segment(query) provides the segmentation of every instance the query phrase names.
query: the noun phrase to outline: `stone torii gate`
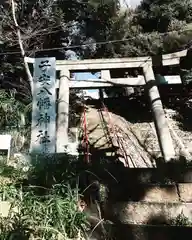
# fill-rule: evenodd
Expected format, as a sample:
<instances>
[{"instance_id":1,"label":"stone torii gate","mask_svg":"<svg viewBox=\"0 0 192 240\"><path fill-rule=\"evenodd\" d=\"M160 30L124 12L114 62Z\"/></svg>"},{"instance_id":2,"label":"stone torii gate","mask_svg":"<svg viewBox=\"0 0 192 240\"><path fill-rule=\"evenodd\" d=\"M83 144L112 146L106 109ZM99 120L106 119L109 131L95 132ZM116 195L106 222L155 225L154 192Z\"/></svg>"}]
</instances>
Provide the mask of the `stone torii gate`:
<instances>
[{"instance_id":1,"label":"stone torii gate","mask_svg":"<svg viewBox=\"0 0 192 240\"><path fill-rule=\"evenodd\" d=\"M157 85L159 84L154 75L153 67L163 66L180 65L180 58L187 56L187 50L179 52L163 55L158 58L147 57L125 58L102 59L84 60L60 60L56 61L56 70L60 72L59 78L56 82L56 87L59 91L58 96L57 128L56 135L56 153L63 153L68 145L68 126L69 104L69 94L70 88L89 89L93 88L97 89L101 88L118 86L142 86L146 85L149 94L156 130L161 151L166 162L175 157L175 152L167 121L164 112L163 107ZM116 78L111 78L110 70L115 69L128 69L131 68L142 68L143 74L136 77ZM81 72L101 71L101 78L99 79L76 80L71 77L71 73L80 71ZM31 60L27 62L35 62ZM169 79L165 75L165 79ZM178 77L177 75L172 77Z\"/></svg>"},{"instance_id":2,"label":"stone torii gate","mask_svg":"<svg viewBox=\"0 0 192 240\"><path fill-rule=\"evenodd\" d=\"M183 51L177 52L172 54L168 54L161 56L161 60L155 62L152 57L124 58L110 59L102 59L88 60L56 61L56 69L60 71L60 79L58 83L59 92L58 107L57 134L56 151L59 153L63 152L64 148L68 142L68 124L69 102L69 88L79 88L83 89L88 88L101 88L113 86L138 86L147 85L153 115L160 148L165 161L169 161L170 159L175 157L175 152L172 140L163 108L155 77L153 70L153 66L159 66L180 65L180 58L187 55L187 50ZM111 78L110 73L110 69L121 69L124 68L143 68L143 76L139 76L135 78ZM88 79L83 81L76 81L70 78L70 72L77 71L93 71L96 70L101 70L101 79L93 80Z\"/></svg>"}]
</instances>

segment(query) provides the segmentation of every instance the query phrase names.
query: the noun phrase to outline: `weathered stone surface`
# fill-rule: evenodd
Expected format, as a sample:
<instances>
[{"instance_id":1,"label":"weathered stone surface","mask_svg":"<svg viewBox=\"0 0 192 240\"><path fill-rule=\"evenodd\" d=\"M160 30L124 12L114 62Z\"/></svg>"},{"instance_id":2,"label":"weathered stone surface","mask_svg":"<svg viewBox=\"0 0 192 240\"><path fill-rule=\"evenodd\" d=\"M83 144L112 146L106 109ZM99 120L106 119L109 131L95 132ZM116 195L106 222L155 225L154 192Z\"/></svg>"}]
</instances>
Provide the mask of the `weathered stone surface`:
<instances>
[{"instance_id":1,"label":"weathered stone surface","mask_svg":"<svg viewBox=\"0 0 192 240\"><path fill-rule=\"evenodd\" d=\"M154 74L152 66L148 64L147 64L143 67L143 71L145 78L146 82L146 86L148 90L149 97L151 102L151 106L154 118L156 130L158 137L159 145L163 156L166 162L169 162L170 160L175 158L175 151L172 139L170 133L166 118L164 112L163 107L159 93L156 83Z\"/></svg>"},{"instance_id":2,"label":"weathered stone surface","mask_svg":"<svg viewBox=\"0 0 192 240\"><path fill-rule=\"evenodd\" d=\"M153 184L140 184L132 182L131 184L125 183L127 184L121 185L123 184L115 184L108 187L110 199L114 202L125 201L140 202L138 201L147 202L160 202L164 203L168 202L172 203L177 202L191 202L192 204L192 184L190 183L174 184L165 184L161 185Z\"/></svg>"},{"instance_id":3,"label":"weathered stone surface","mask_svg":"<svg viewBox=\"0 0 192 240\"><path fill-rule=\"evenodd\" d=\"M165 224L169 222L169 220L173 219L177 217L182 213L183 215L189 219L189 221L192 220L192 204L190 203L144 203L118 202L120 203L108 204L108 215L107 217L111 220L112 220L126 224L157 224L160 222Z\"/></svg>"},{"instance_id":4,"label":"weathered stone surface","mask_svg":"<svg viewBox=\"0 0 192 240\"><path fill-rule=\"evenodd\" d=\"M146 193L142 201L151 202L177 202L179 201L179 197L177 191L176 186L172 185L170 187L170 185L168 186L159 187L157 186L148 186L148 189L146 189Z\"/></svg>"},{"instance_id":5,"label":"weathered stone surface","mask_svg":"<svg viewBox=\"0 0 192 240\"><path fill-rule=\"evenodd\" d=\"M55 89L56 69L56 60L53 56L53 58L37 58L35 59L33 79L33 88L32 95L33 93L32 110L32 120L31 135L31 139L30 152L33 154L55 154L56 136L55 138L56 132L56 93ZM59 120L61 115L58 115ZM59 103L61 101L59 98ZM58 133L60 129L59 127Z\"/></svg>"},{"instance_id":6,"label":"weathered stone surface","mask_svg":"<svg viewBox=\"0 0 192 240\"><path fill-rule=\"evenodd\" d=\"M188 184L186 183L184 184L179 184L178 187L181 200L181 201L188 202L192 202L192 184L188 183Z\"/></svg>"}]
</instances>

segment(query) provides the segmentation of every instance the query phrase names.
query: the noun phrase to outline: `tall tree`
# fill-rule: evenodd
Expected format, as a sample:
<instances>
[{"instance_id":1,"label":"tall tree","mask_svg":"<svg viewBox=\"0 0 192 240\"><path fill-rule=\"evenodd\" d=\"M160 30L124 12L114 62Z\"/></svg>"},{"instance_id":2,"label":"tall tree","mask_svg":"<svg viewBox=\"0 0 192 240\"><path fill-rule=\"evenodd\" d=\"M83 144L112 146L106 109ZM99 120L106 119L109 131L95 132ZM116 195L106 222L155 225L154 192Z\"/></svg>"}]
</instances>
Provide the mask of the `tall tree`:
<instances>
[{"instance_id":1,"label":"tall tree","mask_svg":"<svg viewBox=\"0 0 192 240\"><path fill-rule=\"evenodd\" d=\"M24 56L54 56L58 59L63 59L68 57L67 49L72 47L73 52L81 58L106 57L112 57L120 53L118 45L106 44L96 45L96 42L109 41L124 37L124 32L120 28L126 16L125 15L119 15L120 9L118 0L107 0L103 1L93 0L26 0L19 1L15 0L5 1L0 3L0 58L2 62L0 68L1 72L0 85L4 88L14 88L22 95L30 96L31 82L30 77L26 70L26 65L24 61ZM6 52L15 52L12 54L6 54Z\"/></svg>"},{"instance_id":2,"label":"tall tree","mask_svg":"<svg viewBox=\"0 0 192 240\"><path fill-rule=\"evenodd\" d=\"M138 7L136 11L137 15L137 19L138 23L143 27L144 32L153 32L151 31L165 32L171 30L174 26L174 25L178 27L183 27L183 23L190 23L192 20L192 1L190 0L182 0L184 1L178 0L143 0L139 7Z\"/></svg>"},{"instance_id":3,"label":"tall tree","mask_svg":"<svg viewBox=\"0 0 192 240\"><path fill-rule=\"evenodd\" d=\"M127 32L132 32L132 36L128 37L126 42L121 46L121 50L122 56L137 56L156 55L178 51L185 48L191 40L192 36L192 4L191 0L186 0L182 1L178 0L143 0L136 10L134 11L132 19L129 25L130 27L126 28Z\"/></svg>"},{"instance_id":4,"label":"tall tree","mask_svg":"<svg viewBox=\"0 0 192 240\"><path fill-rule=\"evenodd\" d=\"M29 96L32 88L32 77L31 77L28 65L25 60L25 56L35 56L35 51L43 49L45 44L53 47L58 46L55 42L56 36L59 32L64 32L67 28L61 24L61 17L57 11L52 13L52 9L54 5L54 0L48 1L33 1L29 0L17 1L11 0L10 2L0 3L1 39L1 59L3 63L1 66L3 80L1 83L5 89L7 85L10 87L16 88L20 93L22 92ZM54 40L50 37L54 35ZM5 54L10 51L12 53Z\"/></svg>"}]
</instances>

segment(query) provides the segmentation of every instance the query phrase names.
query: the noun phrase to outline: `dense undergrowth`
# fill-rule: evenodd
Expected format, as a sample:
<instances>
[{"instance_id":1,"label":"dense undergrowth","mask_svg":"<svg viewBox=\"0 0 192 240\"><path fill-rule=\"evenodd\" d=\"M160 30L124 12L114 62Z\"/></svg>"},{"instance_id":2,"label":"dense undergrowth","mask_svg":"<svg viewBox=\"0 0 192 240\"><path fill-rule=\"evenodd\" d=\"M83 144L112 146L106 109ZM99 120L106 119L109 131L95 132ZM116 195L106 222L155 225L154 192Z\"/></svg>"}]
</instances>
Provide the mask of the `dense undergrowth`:
<instances>
[{"instance_id":1,"label":"dense undergrowth","mask_svg":"<svg viewBox=\"0 0 192 240\"><path fill-rule=\"evenodd\" d=\"M17 240L28 239L60 240L75 239L84 239L85 233L89 226L87 220L85 213L78 210L78 202L80 198L78 183L78 177L74 176L74 172L66 173L66 171L58 165L55 168L59 170L55 171L54 166L48 164L47 166L31 167L28 172L24 172L20 169L16 171L13 167L1 166L1 178L6 178L10 180L6 183L0 183L0 201L10 203L7 205L8 211L8 215L0 218L0 240L9 240L13 239Z\"/></svg>"},{"instance_id":2,"label":"dense undergrowth","mask_svg":"<svg viewBox=\"0 0 192 240\"><path fill-rule=\"evenodd\" d=\"M41 159L37 162L29 166L28 171L23 171L23 167L17 168L5 165L0 165L0 208L3 202L9 203L7 216L0 217L0 240L33 240L38 239L49 240L82 240L87 239L87 233L96 229L98 225L91 230L88 221L87 214L79 210L78 205L79 201L83 196L80 194L85 192L80 188L82 176L85 172L85 166L74 159L70 159L70 157L66 156L50 162ZM191 223L184 215L180 214L176 219L172 219L168 225L181 226L191 226ZM98 171L94 173L100 175L99 179L102 178L101 168L99 167ZM118 174L117 165L114 173L109 168L110 175L115 173ZM182 173L181 165L179 165L176 170ZM107 172L103 170L103 174L106 176ZM2 179L7 179L3 183ZM101 162L97 164L101 166ZM91 167L88 171L92 171ZM104 238L107 239L114 239L112 238ZM171 167L172 171L173 173L173 167ZM103 167L104 170L107 166Z\"/></svg>"}]
</instances>

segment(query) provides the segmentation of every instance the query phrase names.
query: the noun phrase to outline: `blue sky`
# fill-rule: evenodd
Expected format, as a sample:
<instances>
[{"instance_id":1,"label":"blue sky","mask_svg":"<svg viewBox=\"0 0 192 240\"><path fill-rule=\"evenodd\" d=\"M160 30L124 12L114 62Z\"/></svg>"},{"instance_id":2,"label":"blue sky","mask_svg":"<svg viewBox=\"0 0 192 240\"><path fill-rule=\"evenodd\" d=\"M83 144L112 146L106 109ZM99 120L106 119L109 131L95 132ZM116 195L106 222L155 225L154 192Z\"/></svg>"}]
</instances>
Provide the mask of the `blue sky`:
<instances>
[{"instance_id":1,"label":"blue sky","mask_svg":"<svg viewBox=\"0 0 192 240\"><path fill-rule=\"evenodd\" d=\"M76 73L75 76L76 80L80 80L93 79L98 79L98 77L97 76L90 73ZM76 52L71 51L73 50L68 50L66 53L66 55L69 61L70 60L76 60L78 59L75 53ZM99 91L98 90L89 90L90 93L94 93Z\"/></svg>"}]
</instances>

